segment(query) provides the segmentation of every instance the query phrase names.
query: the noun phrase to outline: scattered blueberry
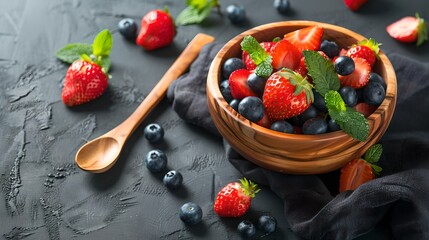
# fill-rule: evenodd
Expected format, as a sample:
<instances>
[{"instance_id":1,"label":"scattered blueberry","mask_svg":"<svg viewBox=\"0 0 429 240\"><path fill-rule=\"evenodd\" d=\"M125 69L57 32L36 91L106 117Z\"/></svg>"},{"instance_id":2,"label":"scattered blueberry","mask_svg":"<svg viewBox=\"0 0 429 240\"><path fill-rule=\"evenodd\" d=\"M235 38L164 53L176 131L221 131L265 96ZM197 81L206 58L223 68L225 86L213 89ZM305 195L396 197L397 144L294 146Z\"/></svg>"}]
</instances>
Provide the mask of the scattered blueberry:
<instances>
[{"instance_id":1,"label":"scattered blueberry","mask_svg":"<svg viewBox=\"0 0 429 240\"><path fill-rule=\"evenodd\" d=\"M341 129L339 125L331 118L328 121L328 132L332 132L337 131Z\"/></svg>"},{"instance_id":2,"label":"scattered blueberry","mask_svg":"<svg viewBox=\"0 0 429 240\"><path fill-rule=\"evenodd\" d=\"M353 107L357 104L358 100L358 97L355 89L350 86L344 86L339 89L339 93L344 101L347 107Z\"/></svg>"},{"instance_id":3,"label":"scattered blueberry","mask_svg":"<svg viewBox=\"0 0 429 240\"><path fill-rule=\"evenodd\" d=\"M231 94L231 90L229 85L229 81L227 80L223 80L220 85L220 90L222 95L227 102L230 102L233 98Z\"/></svg>"},{"instance_id":4,"label":"scattered blueberry","mask_svg":"<svg viewBox=\"0 0 429 240\"><path fill-rule=\"evenodd\" d=\"M167 172L164 177L163 179L163 183L167 188L171 189L175 189L179 188L182 184L183 180L183 177L181 173L177 171L173 170L170 170L172 171Z\"/></svg>"},{"instance_id":5,"label":"scattered blueberry","mask_svg":"<svg viewBox=\"0 0 429 240\"><path fill-rule=\"evenodd\" d=\"M258 222L258 227L265 233L272 233L276 230L277 224L277 220L272 216L267 215L263 215L259 217Z\"/></svg>"},{"instance_id":6,"label":"scattered blueberry","mask_svg":"<svg viewBox=\"0 0 429 240\"><path fill-rule=\"evenodd\" d=\"M131 39L135 38L137 34L137 26L136 22L133 19L127 18L120 20L118 24L118 29L120 33L121 34L126 38Z\"/></svg>"},{"instance_id":7,"label":"scattered blueberry","mask_svg":"<svg viewBox=\"0 0 429 240\"><path fill-rule=\"evenodd\" d=\"M231 4L226 7L226 14L231 23L236 24L238 24L244 22L246 18L246 13L244 7L236 4Z\"/></svg>"},{"instance_id":8,"label":"scattered blueberry","mask_svg":"<svg viewBox=\"0 0 429 240\"><path fill-rule=\"evenodd\" d=\"M162 171L166 166L167 164L167 157L163 151L156 149L148 152L145 159L145 163L148 170L154 173Z\"/></svg>"},{"instance_id":9,"label":"scattered blueberry","mask_svg":"<svg viewBox=\"0 0 429 240\"><path fill-rule=\"evenodd\" d=\"M314 99L313 104L316 109L321 112L326 112L327 110L326 103L324 98L320 93L313 89L313 91Z\"/></svg>"},{"instance_id":10,"label":"scattered blueberry","mask_svg":"<svg viewBox=\"0 0 429 240\"><path fill-rule=\"evenodd\" d=\"M277 121L273 123L272 124L270 127L271 130L273 130L286 133L294 133L294 129L292 125L288 122L283 120L284 121Z\"/></svg>"},{"instance_id":11,"label":"scattered blueberry","mask_svg":"<svg viewBox=\"0 0 429 240\"><path fill-rule=\"evenodd\" d=\"M373 105L377 106L381 104L384 99L386 94L384 89L382 85L380 83L376 82L368 82L368 84L363 87L362 91L363 97L363 101L371 105Z\"/></svg>"},{"instance_id":12,"label":"scattered blueberry","mask_svg":"<svg viewBox=\"0 0 429 240\"><path fill-rule=\"evenodd\" d=\"M233 99L229 104L236 112L239 112L238 107L240 102L241 101L237 99Z\"/></svg>"},{"instance_id":13,"label":"scattered blueberry","mask_svg":"<svg viewBox=\"0 0 429 240\"><path fill-rule=\"evenodd\" d=\"M248 97L243 98L240 102L238 106L238 112L244 117L252 122L257 122L263 118L264 114L264 107L261 99L257 97L252 96L248 96Z\"/></svg>"},{"instance_id":14,"label":"scattered blueberry","mask_svg":"<svg viewBox=\"0 0 429 240\"><path fill-rule=\"evenodd\" d=\"M334 65L336 72L340 75L345 76L351 74L355 69L355 64L353 59L347 56L340 56L335 60Z\"/></svg>"},{"instance_id":15,"label":"scattered blueberry","mask_svg":"<svg viewBox=\"0 0 429 240\"><path fill-rule=\"evenodd\" d=\"M264 89L267 78L261 77L257 75L255 74L257 73L251 73L248 78L247 81L247 83L251 90L253 91L260 96L263 94Z\"/></svg>"},{"instance_id":16,"label":"scattered blueberry","mask_svg":"<svg viewBox=\"0 0 429 240\"><path fill-rule=\"evenodd\" d=\"M249 239L254 237L256 233L256 229L253 223L247 220L244 220L238 224L237 229L237 230L242 237L247 238Z\"/></svg>"},{"instance_id":17,"label":"scattered blueberry","mask_svg":"<svg viewBox=\"0 0 429 240\"><path fill-rule=\"evenodd\" d=\"M228 79L231 73L239 69L245 68L245 65L241 58L233 57L228 59L224 62L222 69L223 77L226 79Z\"/></svg>"},{"instance_id":18,"label":"scattered blueberry","mask_svg":"<svg viewBox=\"0 0 429 240\"><path fill-rule=\"evenodd\" d=\"M273 8L276 8L278 12L282 14L286 14L288 12L290 5L289 0L274 0L273 6L275 7Z\"/></svg>"},{"instance_id":19,"label":"scattered blueberry","mask_svg":"<svg viewBox=\"0 0 429 240\"><path fill-rule=\"evenodd\" d=\"M338 44L334 41L324 40L321 42L320 49L320 50L326 54L329 58L333 58L336 56L338 56L340 50Z\"/></svg>"},{"instance_id":20,"label":"scattered blueberry","mask_svg":"<svg viewBox=\"0 0 429 240\"><path fill-rule=\"evenodd\" d=\"M326 133L328 129L328 125L326 121L323 119L319 117L317 117L309 119L303 124L302 131L305 134L319 134Z\"/></svg>"},{"instance_id":21,"label":"scattered blueberry","mask_svg":"<svg viewBox=\"0 0 429 240\"><path fill-rule=\"evenodd\" d=\"M311 118L315 118L317 115L317 110L315 106L311 105L305 110L305 111L298 115L291 118L290 120L292 124L297 126L301 126L305 123L304 122Z\"/></svg>"},{"instance_id":22,"label":"scattered blueberry","mask_svg":"<svg viewBox=\"0 0 429 240\"><path fill-rule=\"evenodd\" d=\"M377 82L381 84L386 91L387 86L385 81L378 73L372 72L370 74L369 82Z\"/></svg>"},{"instance_id":23,"label":"scattered blueberry","mask_svg":"<svg viewBox=\"0 0 429 240\"><path fill-rule=\"evenodd\" d=\"M203 213L201 207L197 204L192 202L188 202L181 206L179 214L180 219L187 224L191 225L195 225L201 222Z\"/></svg>"},{"instance_id":24,"label":"scattered blueberry","mask_svg":"<svg viewBox=\"0 0 429 240\"><path fill-rule=\"evenodd\" d=\"M164 135L164 131L162 127L158 124L154 123L151 123L146 126L144 130L144 135L147 140L151 143L155 143L160 141L163 137Z\"/></svg>"}]
</instances>

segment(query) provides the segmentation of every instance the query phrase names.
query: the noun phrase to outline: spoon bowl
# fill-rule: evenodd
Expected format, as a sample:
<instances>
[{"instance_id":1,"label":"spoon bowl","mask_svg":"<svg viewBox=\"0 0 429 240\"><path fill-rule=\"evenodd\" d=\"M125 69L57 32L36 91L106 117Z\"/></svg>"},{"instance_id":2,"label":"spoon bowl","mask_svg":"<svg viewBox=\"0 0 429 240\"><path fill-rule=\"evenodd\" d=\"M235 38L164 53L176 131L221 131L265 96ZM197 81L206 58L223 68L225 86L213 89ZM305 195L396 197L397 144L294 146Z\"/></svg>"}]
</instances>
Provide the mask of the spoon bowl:
<instances>
[{"instance_id":1,"label":"spoon bowl","mask_svg":"<svg viewBox=\"0 0 429 240\"><path fill-rule=\"evenodd\" d=\"M77 153L76 162L79 167L95 173L107 171L104 169L110 169L119 157L122 147L122 146L115 138L109 137L101 137L93 140L87 143L84 147L79 149Z\"/></svg>"}]
</instances>

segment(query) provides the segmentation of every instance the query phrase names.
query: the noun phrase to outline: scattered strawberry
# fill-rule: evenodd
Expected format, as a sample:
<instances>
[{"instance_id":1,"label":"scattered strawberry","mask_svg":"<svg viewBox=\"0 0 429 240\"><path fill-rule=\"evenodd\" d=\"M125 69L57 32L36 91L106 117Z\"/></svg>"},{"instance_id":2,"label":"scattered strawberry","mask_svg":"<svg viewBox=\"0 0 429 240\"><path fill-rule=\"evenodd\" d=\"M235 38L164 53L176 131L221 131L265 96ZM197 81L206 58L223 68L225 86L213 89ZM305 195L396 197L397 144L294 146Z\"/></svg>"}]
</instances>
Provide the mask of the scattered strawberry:
<instances>
[{"instance_id":1,"label":"scattered strawberry","mask_svg":"<svg viewBox=\"0 0 429 240\"><path fill-rule=\"evenodd\" d=\"M359 58L354 58L355 65L355 69L351 74L344 76L338 75L340 82L342 86L350 86L356 89L362 88L363 87L368 83L370 75L371 70L371 66L370 65L365 59Z\"/></svg>"},{"instance_id":2,"label":"scattered strawberry","mask_svg":"<svg viewBox=\"0 0 429 240\"><path fill-rule=\"evenodd\" d=\"M353 160L344 166L343 166L341 170L339 191L342 192L348 190L354 190L361 185L375 178L375 174L377 174L383 169L373 163L378 161L381 155L382 151L382 147L379 143L375 145L371 146L362 158Z\"/></svg>"},{"instance_id":3,"label":"scattered strawberry","mask_svg":"<svg viewBox=\"0 0 429 240\"><path fill-rule=\"evenodd\" d=\"M250 70L254 70L257 66L246 51L242 51L242 59L245 64L247 69ZM269 54L270 54L272 49L275 45L277 43L273 42L261 42L260 44L263 49Z\"/></svg>"},{"instance_id":4,"label":"scattered strawberry","mask_svg":"<svg viewBox=\"0 0 429 240\"><path fill-rule=\"evenodd\" d=\"M354 106L355 110L363 114L366 118L370 116L377 108L377 106L371 105L370 105L367 103L363 102L359 102Z\"/></svg>"},{"instance_id":5,"label":"scattered strawberry","mask_svg":"<svg viewBox=\"0 0 429 240\"><path fill-rule=\"evenodd\" d=\"M176 34L176 30L174 22L172 18L169 14L167 10L153 10L149 12L142 18L140 31L136 40L136 44L140 46L149 51L152 50L167 46L171 44Z\"/></svg>"},{"instance_id":6,"label":"scattered strawberry","mask_svg":"<svg viewBox=\"0 0 429 240\"><path fill-rule=\"evenodd\" d=\"M295 46L296 46L301 53L303 50L319 50L322 39L323 33L324 31L322 27L315 25L317 26L311 26L296 30L292 32L285 34L284 37L286 39Z\"/></svg>"},{"instance_id":7,"label":"scattered strawberry","mask_svg":"<svg viewBox=\"0 0 429 240\"><path fill-rule=\"evenodd\" d=\"M254 198L256 193L257 193L261 190L257 188L257 185L251 181L244 178L240 179L240 183L238 182L229 183L220 190L215 200L214 207L214 211L221 217L239 217L244 215L250 207L252 198Z\"/></svg>"},{"instance_id":8,"label":"scattered strawberry","mask_svg":"<svg viewBox=\"0 0 429 240\"><path fill-rule=\"evenodd\" d=\"M251 73L252 72L246 69L238 69L231 73L230 77L229 77L228 81L230 88L232 97L236 99L242 99L248 96L258 96L256 95L258 94L251 90L247 83L248 78Z\"/></svg>"},{"instance_id":9,"label":"scattered strawberry","mask_svg":"<svg viewBox=\"0 0 429 240\"><path fill-rule=\"evenodd\" d=\"M272 48L271 52L272 60L272 65L274 69L280 69L284 67L287 68L291 69L295 69L299 64L302 57L302 53L293 45L288 41L288 40L284 39L280 41Z\"/></svg>"},{"instance_id":10,"label":"scattered strawberry","mask_svg":"<svg viewBox=\"0 0 429 240\"><path fill-rule=\"evenodd\" d=\"M348 56L352 58L362 58L366 60L372 67L378 57L380 43L377 43L374 39L370 38L369 40L363 40L349 48L346 54L346 56Z\"/></svg>"},{"instance_id":11,"label":"scattered strawberry","mask_svg":"<svg viewBox=\"0 0 429 240\"><path fill-rule=\"evenodd\" d=\"M107 87L108 83L108 78L106 74L102 71L101 67L94 63L81 60L77 60L71 64L67 71L65 79L64 86L62 90L62 101L68 106L73 106L82 104L90 101L97 98L103 94Z\"/></svg>"},{"instance_id":12,"label":"scattered strawberry","mask_svg":"<svg viewBox=\"0 0 429 240\"><path fill-rule=\"evenodd\" d=\"M343 0L345 4L350 10L355 11L356 11L362 7L368 0Z\"/></svg>"},{"instance_id":13,"label":"scattered strawberry","mask_svg":"<svg viewBox=\"0 0 429 240\"><path fill-rule=\"evenodd\" d=\"M421 45L423 43L428 40L428 36L427 23L422 17L421 19L418 13L415 17L409 16L402 18L386 27L386 30L389 35L395 39L401 42L411 43L412 42L416 42L417 46Z\"/></svg>"},{"instance_id":14,"label":"scattered strawberry","mask_svg":"<svg viewBox=\"0 0 429 240\"><path fill-rule=\"evenodd\" d=\"M299 114L303 112L309 107L313 100L312 85L308 82L306 78L291 70L287 69L283 69L273 74L267 80L263 95L263 102L267 115L273 121L283 120Z\"/></svg>"}]
</instances>

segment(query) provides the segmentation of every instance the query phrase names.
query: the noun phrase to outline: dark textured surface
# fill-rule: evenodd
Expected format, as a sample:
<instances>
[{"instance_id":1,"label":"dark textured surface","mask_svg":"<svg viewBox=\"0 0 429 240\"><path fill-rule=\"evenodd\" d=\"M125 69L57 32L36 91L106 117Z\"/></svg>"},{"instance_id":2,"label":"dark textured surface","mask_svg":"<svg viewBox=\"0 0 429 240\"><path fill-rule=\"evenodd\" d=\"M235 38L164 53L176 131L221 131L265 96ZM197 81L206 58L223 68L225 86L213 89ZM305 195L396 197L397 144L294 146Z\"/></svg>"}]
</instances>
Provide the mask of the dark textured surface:
<instances>
[{"instance_id":1,"label":"dark textured surface","mask_svg":"<svg viewBox=\"0 0 429 240\"><path fill-rule=\"evenodd\" d=\"M399 43L387 36L384 26L405 15L413 15L417 10L424 18L429 16L429 2L416 0L371 1L356 13L351 12L338 0L314 1L310 0L292 1L289 15L280 15L273 9L271 1L238 1L245 6L249 20L241 26L230 25L226 17L213 13L203 24L180 27L173 45L155 52L146 52L120 36L117 31L117 22L124 17L130 17L138 21L149 10L168 6L172 15L176 16L184 7L184 1L77 1L40 0L36 1L1 1L0 7L0 133L3 138L0 144L0 172L1 194L0 201L1 237L7 239L240 239L235 229L241 219L220 219L212 212L212 200L221 186L240 177L238 171L227 161L221 140L198 127L184 123L164 100L148 117L129 140L116 166L106 173L94 175L79 170L74 164L74 156L78 148L86 141L102 134L117 125L134 110L194 35L199 32L211 34L219 41L225 41L250 27L269 22L296 19L321 21L340 25L383 42L382 49L388 53L395 52L420 61L429 62L429 43L419 47ZM99 100L74 108L66 108L60 100L61 86L67 67L54 58L55 51L70 42L91 42L96 33L107 27L113 32L114 46L111 55L113 65L108 90ZM263 213L273 214L279 221L279 231L265 239L299 239L290 230L283 214L283 202L273 193L265 187L255 200L246 218L254 220ZM156 147L164 150L169 158L168 169L179 169L184 177L184 187L179 191L169 191L162 184L162 174L151 174L143 165L144 154ZM204 213L203 222L195 227L187 227L179 220L178 209L187 200L199 203ZM150 122L158 122L165 127L165 141L156 145L149 144L143 137L143 127ZM360 239L391 239L391 234L385 232L384 226L380 226ZM221 1L223 8L233 1ZM414 89L408 88L406 93L411 93ZM410 146L408 141L400 146Z\"/></svg>"}]
</instances>

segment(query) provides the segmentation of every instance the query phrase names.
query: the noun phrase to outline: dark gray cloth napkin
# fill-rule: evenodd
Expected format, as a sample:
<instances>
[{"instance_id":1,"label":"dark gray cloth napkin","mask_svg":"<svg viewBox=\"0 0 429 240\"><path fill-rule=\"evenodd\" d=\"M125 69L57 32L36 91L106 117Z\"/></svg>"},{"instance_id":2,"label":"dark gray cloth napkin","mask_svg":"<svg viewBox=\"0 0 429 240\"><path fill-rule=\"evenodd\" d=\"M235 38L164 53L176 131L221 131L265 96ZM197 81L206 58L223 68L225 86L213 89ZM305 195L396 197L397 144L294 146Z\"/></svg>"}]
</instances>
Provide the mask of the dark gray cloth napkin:
<instances>
[{"instance_id":1,"label":"dark gray cloth napkin","mask_svg":"<svg viewBox=\"0 0 429 240\"><path fill-rule=\"evenodd\" d=\"M380 142L383 146L384 152L379 164L383 169L381 176L361 186L354 191L338 192L339 170L319 175L296 175L282 174L259 167L239 155L224 141L226 155L230 162L246 177L260 184L266 185L284 201L284 214L294 232L305 239L353 239L370 231L379 223L386 225L390 231L390 235L396 239L429 239L429 123L429 63L423 63L392 53L388 55L396 71L398 84L398 96L396 110L390 126ZM212 60L223 44L213 43L204 48L187 73L175 81L168 89L167 96L177 114L187 122L203 127L212 133L220 136L213 123L208 110L206 98L206 77Z\"/></svg>"}]
</instances>

